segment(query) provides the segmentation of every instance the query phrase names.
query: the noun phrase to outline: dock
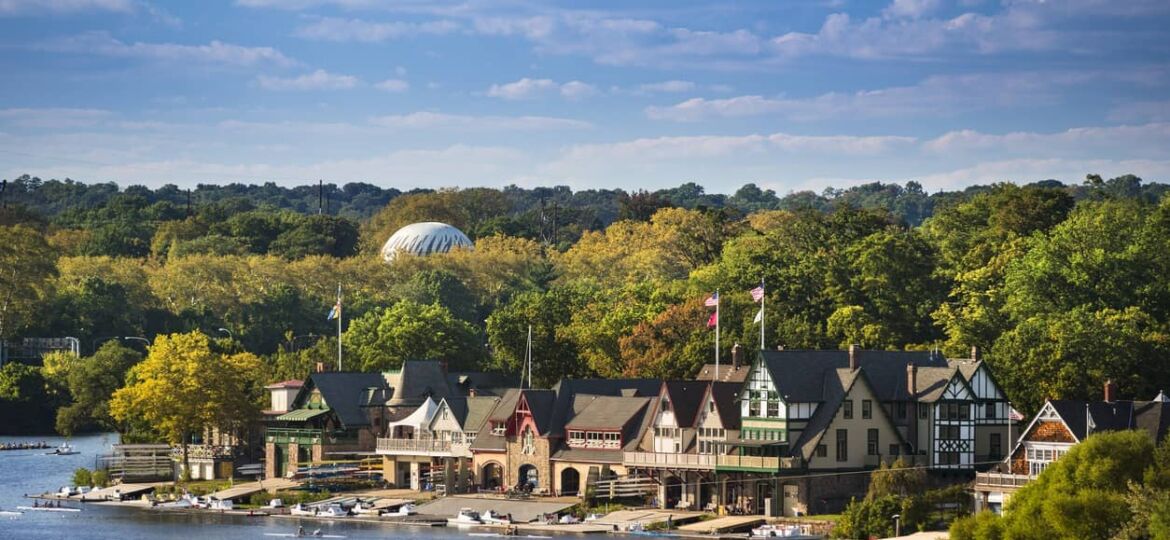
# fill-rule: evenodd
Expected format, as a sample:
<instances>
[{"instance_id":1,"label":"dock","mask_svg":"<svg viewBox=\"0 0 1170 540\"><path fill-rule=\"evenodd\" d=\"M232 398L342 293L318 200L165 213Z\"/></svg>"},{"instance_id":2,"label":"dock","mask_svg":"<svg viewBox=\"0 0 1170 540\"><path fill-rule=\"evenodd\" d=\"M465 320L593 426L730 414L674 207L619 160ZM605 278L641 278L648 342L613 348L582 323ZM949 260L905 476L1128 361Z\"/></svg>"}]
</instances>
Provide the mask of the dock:
<instances>
[{"instance_id":1,"label":"dock","mask_svg":"<svg viewBox=\"0 0 1170 540\"><path fill-rule=\"evenodd\" d=\"M692 533L711 534L719 534L743 531L759 525L765 523L765 519L761 516L726 516L708 520L684 525L677 527L681 531Z\"/></svg>"},{"instance_id":2,"label":"dock","mask_svg":"<svg viewBox=\"0 0 1170 540\"><path fill-rule=\"evenodd\" d=\"M676 524L686 523L697 519L705 513L696 511L648 509L638 509L636 510L621 510L610 513L598 519L593 523L612 526L616 525L621 530L628 530L632 525L639 524L644 527L654 524L664 523L669 520Z\"/></svg>"},{"instance_id":3,"label":"dock","mask_svg":"<svg viewBox=\"0 0 1170 540\"><path fill-rule=\"evenodd\" d=\"M157 487L171 485L171 482L155 482L151 483L127 483L119 484L91 491L85 494L71 496L69 499L85 501L90 501L94 500L101 501L113 499L117 500L124 499L133 499L142 494L152 491Z\"/></svg>"},{"instance_id":4,"label":"dock","mask_svg":"<svg viewBox=\"0 0 1170 540\"><path fill-rule=\"evenodd\" d=\"M208 496L221 500L234 500L264 491L273 492L277 490L296 488L301 482L280 478L259 482L252 482L239 484L229 488L212 493Z\"/></svg>"},{"instance_id":5,"label":"dock","mask_svg":"<svg viewBox=\"0 0 1170 540\"><path fill-rule=\"evenodd\" d=\"M501 515L512 514L513 520L519 523L532 522L545 514L561 512L576 503L554 502L545 502L530 499L520 500L501 498L488 498L457 496L451 496L426 503L416 508L419 514L431 516L440 516L446 518L456 516L461 508L469 508L476 512L482 514L490 510Z\"/></svg>"}]
</instances>

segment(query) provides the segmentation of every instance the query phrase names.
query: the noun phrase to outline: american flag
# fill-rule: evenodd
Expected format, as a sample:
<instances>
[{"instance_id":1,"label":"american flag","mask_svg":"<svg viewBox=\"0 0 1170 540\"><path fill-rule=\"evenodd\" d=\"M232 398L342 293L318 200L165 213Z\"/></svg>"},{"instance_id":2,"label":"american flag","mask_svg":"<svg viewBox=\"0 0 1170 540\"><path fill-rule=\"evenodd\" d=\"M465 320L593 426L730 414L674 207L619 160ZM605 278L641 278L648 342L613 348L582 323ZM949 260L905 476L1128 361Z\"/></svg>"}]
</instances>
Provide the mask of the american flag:
<instances>
[{"instance_id":1,"label":"american flag","mask_svg":"<svg viewBox=\"0 0 1170 540\"><path fill-rule=\"evenodd\" d=\"M719 304L719 299L718 292L714 292L709 298L705 300L705 306L709 307L718 306Z\"/></svg>"},{"instance_id":2,"label":"american flag","mask_svg":"<svg viewBox=\"0 0 1170 540\"><path fill-rule=\"evenodd\" d=\"M765 292L764 285L762 281L759 286L750 290L749 292L754 302L759 302L763 299Z\"/></svg>"}]
</instances>

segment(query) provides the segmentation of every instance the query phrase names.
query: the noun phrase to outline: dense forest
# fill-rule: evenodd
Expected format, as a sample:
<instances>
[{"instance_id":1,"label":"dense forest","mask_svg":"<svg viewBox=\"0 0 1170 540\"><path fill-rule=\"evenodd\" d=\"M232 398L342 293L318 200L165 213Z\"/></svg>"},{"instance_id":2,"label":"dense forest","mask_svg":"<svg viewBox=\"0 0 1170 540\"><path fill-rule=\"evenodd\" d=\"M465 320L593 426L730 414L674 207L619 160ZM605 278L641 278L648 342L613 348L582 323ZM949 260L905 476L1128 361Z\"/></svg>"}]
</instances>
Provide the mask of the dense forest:
<instances>
[{"instance_id":1,"label":"dense forest","mask_svg":"<svg viewBox=\"0 0 1170 540\"><path fill-rule=\"evenodd\" d=\"M1091 174L1078 186L1050 180L1022 186L1007 183L929 194L913 182L784 194L747 184L731 195L709 194L694 182L657 192L516 187L404 192L363 184L280 187L275 184L145 188L21 177L6 181L0 194L0 337L14 345L29 337L77 337L83 356L52 354L40 365L12 362L0 369L0 405L8 431L112 429L109 395L136 378L148 343L175 333L200 332L209 337L167 340L215 349L258 382L301 377L317 362L336 362L336 322L325 320L340 284L343 292L345 369L379 370L416 358L445 359L453 369L519 372L529 324L533 326L534 381L547 385L564 376L690 377L715 354L704 298L720 290L723 358L735 343L760 343L750 289L765 282L767 347L937 349L964 358L977 346L1018 408L1032 412L1047 398L1092 398L1110 377L1126 398L1148 399L1170 384L1170 205L1166 186L1128 175L1107 180ZM475 249L385 263L376 254L382 243L403 224L434 220L458 226L475 241Z\"/></svg>"}]
</instances>

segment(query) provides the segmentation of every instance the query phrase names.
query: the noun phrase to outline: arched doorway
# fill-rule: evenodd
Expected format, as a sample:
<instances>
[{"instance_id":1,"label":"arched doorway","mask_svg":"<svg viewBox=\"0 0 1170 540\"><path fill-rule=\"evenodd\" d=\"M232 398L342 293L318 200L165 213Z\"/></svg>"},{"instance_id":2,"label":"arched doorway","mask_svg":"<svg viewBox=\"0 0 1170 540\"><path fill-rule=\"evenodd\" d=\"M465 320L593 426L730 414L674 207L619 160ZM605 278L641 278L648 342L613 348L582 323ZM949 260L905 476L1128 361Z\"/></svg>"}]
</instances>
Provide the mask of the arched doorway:
<instances>
[{"instance_id":1,"label":"arched doorway","mask_svg":"<svg viewBox=\"0 0 1170 540\"><path fill-rule=\"evenodd\" d=\"M576 468L571 468L562 469L560 481L560 491L561 495L570 496L578 495L580 492L580 475Z\"/></svg>"},{"instance_id":2,"label":"arched doorway","mask_svg":"<svg viewBox=\"0 0 1170 540\"><path fill-rule=\"evenodd\" d=\"M519 484L528 484L533 490L539 487L539 473L536 467L530 464L527 464L520 467L519 472Z\"/></svg>"},{"instance_id":3,"label":"arched doorway","mask_svg":"<svg viewBox=\"0 0 1170 540\"><path fill-rule=\"evenodd\" d=\"M481 475L482 481L481 487L484 489L493 490L500 488L502 485L502 468L500 464L493 462L489 462L483 466Z\"/></svg>"}]
</instances>

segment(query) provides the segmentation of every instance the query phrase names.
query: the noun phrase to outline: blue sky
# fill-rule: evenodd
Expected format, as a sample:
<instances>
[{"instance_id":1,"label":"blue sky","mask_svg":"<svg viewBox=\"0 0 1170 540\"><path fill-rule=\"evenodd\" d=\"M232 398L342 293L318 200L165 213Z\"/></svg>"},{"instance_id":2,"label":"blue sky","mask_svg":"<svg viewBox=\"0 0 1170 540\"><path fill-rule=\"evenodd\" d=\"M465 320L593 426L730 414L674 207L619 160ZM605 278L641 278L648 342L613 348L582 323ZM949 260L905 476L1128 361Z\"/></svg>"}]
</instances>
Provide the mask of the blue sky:
<instances>
[{"instance_id":1,"label":"blue sky","mask_svg":"<svg viewBox=\"0 0 1170 540\"><path fill-rule=\"evenodd\" d=\"M762 2L591 2L308 0L154 2L143 0L0 0L0 69L0 177L22 174L146 185L273 181L289 185L316 181L363 181L400 188L461 186L558 185L657 189L695 180L712 192L729 193L748 181L784 192L867 182L917 180L933 191L1001 180L1024 182L1050 178L1079 183L1086 173L1139 175L1149 180L1170 181L1170 3L1163 0L777 0Z\"/></svg>"}]
</instances>

